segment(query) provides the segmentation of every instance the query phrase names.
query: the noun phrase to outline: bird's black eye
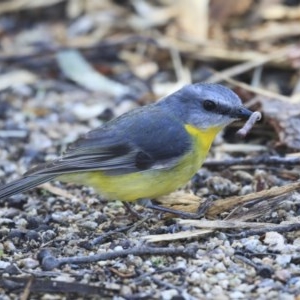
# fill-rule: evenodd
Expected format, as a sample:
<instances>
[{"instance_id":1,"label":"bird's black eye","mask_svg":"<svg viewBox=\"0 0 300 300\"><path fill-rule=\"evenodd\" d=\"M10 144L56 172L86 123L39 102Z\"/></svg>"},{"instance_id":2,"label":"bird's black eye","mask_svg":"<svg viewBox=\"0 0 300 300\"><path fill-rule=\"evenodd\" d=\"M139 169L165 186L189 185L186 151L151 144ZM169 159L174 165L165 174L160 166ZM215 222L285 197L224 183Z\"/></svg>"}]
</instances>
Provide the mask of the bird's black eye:
<instances>
[{"instance_id":1,"label":"bird's black eye","mask_svg":"<svg viewBox=\"0 0 300 300\"><path fill-rule=\"evenodd\" d=\"M203 104L203 108L208 111L212 111L216 109L217 106L215 102L211 100L204 100Z\"/></svg>"}]
</instances>

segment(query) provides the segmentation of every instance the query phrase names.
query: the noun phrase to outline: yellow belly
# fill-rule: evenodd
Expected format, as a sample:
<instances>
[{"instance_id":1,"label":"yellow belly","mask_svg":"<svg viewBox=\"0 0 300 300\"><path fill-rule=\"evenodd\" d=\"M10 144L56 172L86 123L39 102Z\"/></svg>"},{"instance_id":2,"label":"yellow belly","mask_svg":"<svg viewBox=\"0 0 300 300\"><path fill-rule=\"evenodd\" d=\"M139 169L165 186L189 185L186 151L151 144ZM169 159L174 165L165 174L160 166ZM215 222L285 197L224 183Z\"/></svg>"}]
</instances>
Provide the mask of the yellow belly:
<instances>
[{"instance_id":1,"label":"yellow belly","mask_svg":"<svg viewBox=\"0 0 300 300\"><path fill-rule=\"evenodd\" d=\"M186 129L192 137L193 141L193 150L183 156L176 166L171 169L165 170L148 170L127 174L109 176L101 171L75 173L59 177L58 179L64 181L77 183L93 187L98 192L109 200L134 201L139 199L148 198L152 199L172 192L189 181L194 174L198 171L207 155L215 135L219 132L220 128L214 128L204 131L198 129L189 125L185 125Z\"/></svg>"}]
</instances>

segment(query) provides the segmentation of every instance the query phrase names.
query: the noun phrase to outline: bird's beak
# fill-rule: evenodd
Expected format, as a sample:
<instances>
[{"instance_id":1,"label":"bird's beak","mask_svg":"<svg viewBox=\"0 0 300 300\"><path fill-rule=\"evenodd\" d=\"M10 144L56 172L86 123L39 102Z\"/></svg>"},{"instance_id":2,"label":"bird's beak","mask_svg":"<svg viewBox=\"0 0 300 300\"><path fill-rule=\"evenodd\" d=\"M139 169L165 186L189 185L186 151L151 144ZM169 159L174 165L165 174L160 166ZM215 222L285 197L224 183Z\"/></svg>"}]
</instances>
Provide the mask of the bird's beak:
<instances>
[{"instance_id":1,"label":"bird's beak","mask_svg":"<svg viewBox=\"0 0 300 300\"><path fill-rule=\"evenodd\" d=\"M251 116L253 112L242 106L240 107L239 107L233 111L232 112L232 117L236 119L247 119Z\"/></svg>"}]
</instances>

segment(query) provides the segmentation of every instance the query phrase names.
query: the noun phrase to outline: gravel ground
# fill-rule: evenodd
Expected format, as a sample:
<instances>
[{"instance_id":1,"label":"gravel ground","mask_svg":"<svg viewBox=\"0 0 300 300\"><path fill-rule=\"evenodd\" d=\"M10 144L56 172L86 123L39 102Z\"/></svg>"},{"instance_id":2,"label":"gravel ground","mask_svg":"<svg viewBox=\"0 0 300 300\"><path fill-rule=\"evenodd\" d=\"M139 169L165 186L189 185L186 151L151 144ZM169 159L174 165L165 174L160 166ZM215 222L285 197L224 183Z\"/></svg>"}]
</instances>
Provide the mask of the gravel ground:
<instances>
[{"instance_id":1,"label":"gravel ground","mask_svg":"<svg viewBox=\"0 0 300 300\"><path fill-rule=\"evenodd\" d=\"M177 220L137 206L133 206L146 218L138 221L131 216L120 202L106 202L90 188L56 182L15 197L0 206L1 240L0 245L1 299L67 299L75 297L79 299L244 299L300 299L300 231L279 233L275 231L243 237L236 235L243 229L219 230L198 237L154 243L146 243L145 236L194 230L191 226L180 225ZM66 144L91 128L101 125L103 117L86 117L90 112L89 108L99 105L99 95L92 96L78 90L64 94L54 93L33 96L30 89L7 93L4 98L0 134L5 135L0 138L1 149L0 178L3 183L19 177L31 164L53 158L65 148ZM273 185L282 185L290 181L280 176L282 168L257 169L252 167L243 170L236 167L220 171L202 169L184 191L192 190L202 197L212 194L222 197L248 193L257 190L257 186L267 188ZM274 223L289 222L299 223L300 194L295 193L285 197L285 201L254 221ZM115 108L103 107L103 111L110 114L131 108L136 104L128 102ZM221 152L214 146L210 157L229 158L228 154ZM81 99L88 96L90 100L85 105L85 109L77 109ZM80 256L86 258L79 263Z\"/></svg>"}]
</instances>

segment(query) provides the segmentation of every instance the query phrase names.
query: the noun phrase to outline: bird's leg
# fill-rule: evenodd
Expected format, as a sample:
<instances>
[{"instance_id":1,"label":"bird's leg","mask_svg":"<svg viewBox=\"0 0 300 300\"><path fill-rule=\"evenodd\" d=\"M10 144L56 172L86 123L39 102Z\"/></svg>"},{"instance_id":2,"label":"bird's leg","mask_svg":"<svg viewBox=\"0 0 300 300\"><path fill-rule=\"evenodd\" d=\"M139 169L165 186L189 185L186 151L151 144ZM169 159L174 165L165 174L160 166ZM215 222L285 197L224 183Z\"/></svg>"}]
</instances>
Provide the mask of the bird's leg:
<instances>
[{"instance_id":1,"label":"bird's leg","mask_svg":"<svg viewBox=\"0 0 300 300\"><path fill-rule=\"evenodd\" d=\"M124 201L122 202L124 206L129 213L129 214L133 216L134 218L139 220L144 219L144 215L139 213L132 207L130 203Z\"/></svg>"},{"instance_id":2,"label":"bird's leg","mask_svg":"<svg viewBox=\"0 0 300 300\"><path fill-rule=\"evenodd\" d=\"M168 213L174 214L181 218L198 219L204 216L207 210L210 206L212 202L211 198L204 202L204 204L200 206L197 213L191 213L178 210L161 206L153 203L150 199L139 199L138 202L141 205L145 207L163 212Z\"/></svg>"},{"instance_id":3,"label":"bird's leg","mask_svg":"<svg viewBox=\"0 0 300 300\"><path fill-rule=\"evenodd\" d=\"M199 216L200 217L204 217L207 211L211 206L212 204L216 199L215 195L212 195L208 197L201 205L201 206L198 207L197 213Z\"/></svg>"}]
</instances>

